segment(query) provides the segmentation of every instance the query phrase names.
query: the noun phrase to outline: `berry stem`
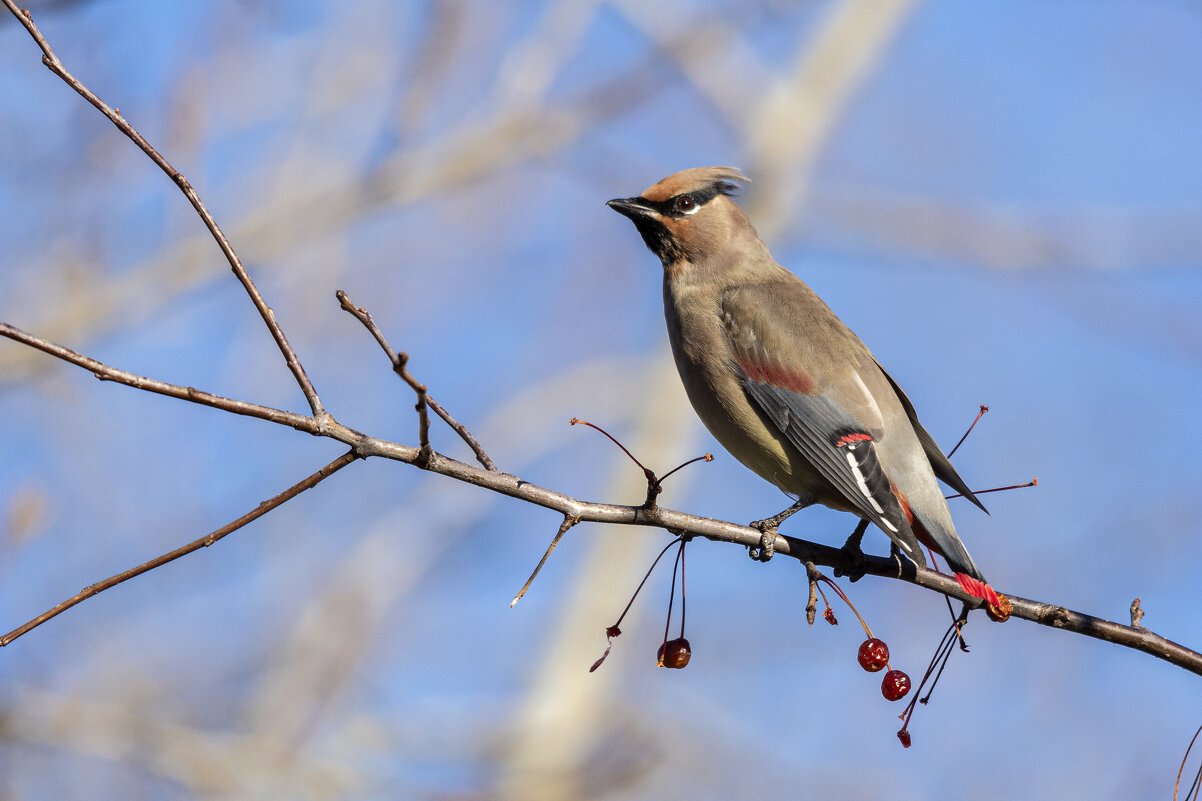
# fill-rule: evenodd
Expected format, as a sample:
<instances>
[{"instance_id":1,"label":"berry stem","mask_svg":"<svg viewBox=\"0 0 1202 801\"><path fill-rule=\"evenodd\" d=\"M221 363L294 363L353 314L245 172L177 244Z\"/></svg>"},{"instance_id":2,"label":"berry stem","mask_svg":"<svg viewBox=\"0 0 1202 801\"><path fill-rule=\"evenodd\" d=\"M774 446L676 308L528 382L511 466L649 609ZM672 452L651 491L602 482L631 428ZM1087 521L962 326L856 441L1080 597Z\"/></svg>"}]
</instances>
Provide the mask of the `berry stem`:
<instances>
[{"instance_id":1,"label":"berry stem","mask_svg":"<svg viewBox=\"0 0 1202 801\"><path fill-rule=\"evenodd\" d=\"M847 596L836 583L824 575L819 573L816 579L829 585L849 607L856 616L869 639L873 639L875 636L854 605ZM823 596L825 601L825 594Z\"/></svg>"},{"instance_id":2,"label":"berry stem","mask_svg":"<svg viewBox=\"0 0 1202 801\"><path fill-rule=\"evenodd\" d=\"M615 628L619 626L635 600L649 578L652 572L660 560L672 546L683 539L678 536L666 545L656 557L628 602L626 606L613 627Z\"/></svg>"},{"instance_id":3,"label":"berry stem","mask_svg":"<svg viewBox=\"0 0 1202 801\"><path fill-rule=\"evenodd\" d=\"M686 610L686 603L687 599L686 595L685 578L686 574L685 555L685 547L688 541L682 538L679 552L680 566L681 592L681 614L680 637L684 639Z\"/></svg>"},{"instance_id":4,"label":"berry stem","mask_svg":"<svg viewBox=\"0 0 1202 801\"><path fill-rule=\"evenodd\" d=\"M985 413L989 412L989 407L980 403L978 413L964 434L947 455L949 459L959 448L967 438L976 425Z\"/></svg>"}]
</instances>

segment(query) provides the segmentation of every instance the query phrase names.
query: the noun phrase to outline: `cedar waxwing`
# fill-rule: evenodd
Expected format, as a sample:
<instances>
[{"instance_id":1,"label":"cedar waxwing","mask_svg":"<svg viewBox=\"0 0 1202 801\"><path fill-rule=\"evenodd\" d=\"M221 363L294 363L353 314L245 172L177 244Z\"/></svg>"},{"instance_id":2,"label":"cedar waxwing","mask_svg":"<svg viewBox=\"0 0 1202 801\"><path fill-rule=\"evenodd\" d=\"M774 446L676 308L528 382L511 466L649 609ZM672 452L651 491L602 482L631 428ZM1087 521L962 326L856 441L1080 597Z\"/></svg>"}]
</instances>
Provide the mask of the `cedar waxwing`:
<instances>
[{"instance_id":1,"label":"cedar waxwing","mask_svg":"<svg viewBox=\"0 0 1202 801\"><path fill-rule=\"evenodd\" d=\"M815 502L854 514L881 527L905 557L922 567L927 564L919 542L944 555L966 592L994 603L998 601L957 535L937 477L984 509L919 420L909 400L861 341L802 280L775 262L742 209L730 197L748 179L730 167L691 168L663 179L635 198L609 200L607 205L632 220L649 249L662 260L665 314L671 347L688 398L711 434L740 461L799 501L767 524L761 555L775 538L775 525L793 511ZM963 578L963 574L983 583L984 589Z\"/></svg>"}]
</instances>

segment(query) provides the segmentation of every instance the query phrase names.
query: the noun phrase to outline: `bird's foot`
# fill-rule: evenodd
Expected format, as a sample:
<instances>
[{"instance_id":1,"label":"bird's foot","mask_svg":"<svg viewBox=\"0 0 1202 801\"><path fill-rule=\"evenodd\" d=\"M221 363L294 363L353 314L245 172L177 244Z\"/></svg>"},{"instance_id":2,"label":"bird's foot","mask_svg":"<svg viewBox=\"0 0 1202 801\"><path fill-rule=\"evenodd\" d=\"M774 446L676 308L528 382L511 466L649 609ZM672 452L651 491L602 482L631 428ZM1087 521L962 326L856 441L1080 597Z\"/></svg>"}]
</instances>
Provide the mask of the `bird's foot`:
<instances>
[{"instance_id":1,"label":"bird's foot","mask_svg":"<svg viewBox=\"0 0 1202 801\"><path fill-rule=\"evenodd\" d=\"M789 507L776 515L765 519L751 522L748 526L760 530L761 534L758 546L749 546L748 551L750 557L756 561L767 562L773 557L775 548L775 539L778 533L779 525L790 516L809 505L808 501L798 500Z\"/></svg>"},{"instance_id":2,"label":"bird's foot","mask_svg":"<svg viewBox=\"0 0 1202 801\"><path fill-rule=\"evenodd\" d=\"M748 523L750 527L759 529L762 533L771 530L775 532L784 521L798 511L810 505L811 501L799 499L789 507L781 512L769 518Z\"/></svg>"},{"instance_id":3,"label":"bird's foot","mask_svg":"<svg viewBox=\"0 0 1202 801\"><path fill-rule=\"evenodd\" d=\"M844 543L841 549L852 560L852 567L848 569L835 569L835 577L847 576L852 583L856 582L865 575L863 568L865 557L861 547L862 539L869 523L862 519L853 532Z\"/></svg>"},{"instance_id":4,"label":"bird's foot","mask_svg":"<svg viewBox=\"0 0 1202 801\"><path fill-rule=\"evenodd\" d=\"M748 555L754 560L764 562L771 560L775 551L775 540L778 532L776 526L762 526L763 521L756 521L750 525L761 530L761 534L758 546L748 546Z\"/></svg>"}]
</instances>

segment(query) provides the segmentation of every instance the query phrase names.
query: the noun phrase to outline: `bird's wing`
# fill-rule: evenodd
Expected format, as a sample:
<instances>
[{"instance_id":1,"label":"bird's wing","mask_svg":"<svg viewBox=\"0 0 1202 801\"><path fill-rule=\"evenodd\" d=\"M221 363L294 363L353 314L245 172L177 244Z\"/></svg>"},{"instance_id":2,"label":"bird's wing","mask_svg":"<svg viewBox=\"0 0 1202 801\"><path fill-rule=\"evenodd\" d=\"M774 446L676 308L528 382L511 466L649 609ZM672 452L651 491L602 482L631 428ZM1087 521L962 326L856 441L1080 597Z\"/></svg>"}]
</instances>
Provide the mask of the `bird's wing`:
<instances>
[{"instance_id":1,"label":"bird's wing","mask_svg":"<svg viewBox=\"0 0 1202 801\"><path fill-rule=\"evenodd\" d=\"M988 510L962 479L948 458L918 419L913 406L904 392L882 366L881 370L896 393L919 439L936 476L946 484L988 514Z\"/></svg>"},{"instance_id":2,"label":"bird's wing","mask_svg":"<svg viewBox=\"0 0 1202 801\"><path fill-rule=\"evenodd\" d=\"M908 514L880 463L875 444L883 429L882 413L853 366L871 358L862 344L802 282L743 287L726 292L721 309L736 372L748 396L816 471L861 515L880 526L917 564L926 564L910 526ZM805 319L812 329L804 340L785 322Z\"/></svg>"}]
</instances>

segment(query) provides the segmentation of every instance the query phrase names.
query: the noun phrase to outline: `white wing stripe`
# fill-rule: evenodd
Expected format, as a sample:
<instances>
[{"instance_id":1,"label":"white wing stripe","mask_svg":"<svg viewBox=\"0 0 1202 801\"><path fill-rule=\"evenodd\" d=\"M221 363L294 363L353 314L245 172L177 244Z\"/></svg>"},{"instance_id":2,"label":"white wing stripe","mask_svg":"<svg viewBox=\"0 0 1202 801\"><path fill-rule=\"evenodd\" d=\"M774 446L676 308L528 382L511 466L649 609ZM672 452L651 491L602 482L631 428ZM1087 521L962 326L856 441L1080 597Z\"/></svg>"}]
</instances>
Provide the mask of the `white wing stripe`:
<instances>
[{"instance_id":1,"label":"white wing stripe","mask_svg":"<svg viewBox=\"0 0 1202 801\"><path fill-rule=\"evenodd\" d=\"M845 455L859 489L877 513L882 516L881 520L888 528L891 532L895 533L899 530L889 522L884 516L884 510L873 496L867 486L865 478L854 455L854 447L849 447Z\"/></svg>"}]
</instances>

